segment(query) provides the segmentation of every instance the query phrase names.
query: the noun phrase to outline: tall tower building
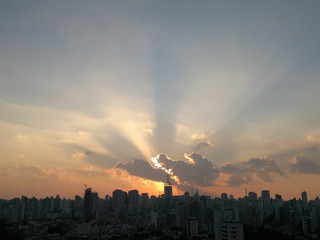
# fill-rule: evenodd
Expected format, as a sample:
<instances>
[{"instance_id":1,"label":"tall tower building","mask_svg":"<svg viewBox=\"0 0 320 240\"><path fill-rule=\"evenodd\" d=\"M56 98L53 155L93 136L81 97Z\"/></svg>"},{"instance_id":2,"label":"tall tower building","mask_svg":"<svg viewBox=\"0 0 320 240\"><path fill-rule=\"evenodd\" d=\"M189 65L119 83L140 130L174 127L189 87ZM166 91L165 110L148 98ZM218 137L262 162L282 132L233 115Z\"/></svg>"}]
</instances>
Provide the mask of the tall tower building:
<instances>
[{"instance_id":1,"label":"tall tower building","mask_svg":"<svg viewBox=\"0 0 320 240\"><path fill-rule=\"evenodd\" d=\"M301 193L302 201L302 203L304 207L308 205L308 203L307 192L305 191Z\"/></svg>"},{"instance_id":2,"label":"tall tower building","mask_svg":"<svg viewBox=\"0 0 320 240\"><path fill-rule=\"evenodd\" d=\"M55 211L59 211L61 207L61 200L59 195L56 195L56 198L54 200L54 209Z\"/></svg>"},{"instance_id":3,"label":"tall tower building","mask_svg":"<svg viewBox=\"0 0 320 240\"><path fill-rule=\"evenodd\" d=\"M168 173L169 169L168 164L167 165L167 180L165 184L164 185L164 196L163 194L164 200L164 209L166 209L166 211L170 210L172 206L172 195L173 197L172 190L172 185L170 181L170 177Z\"/></svg>"},{"instance_id":4,"label":"tall tower building","mask_svg":"<svg viewBox=\"0 0 320 240\"><path fill-rule=\"evenodd\" d=\"M164 198L167 199L171 199L172 197L172 186L170 185L165 185L164 188Z\"/></svg>"},{"instance_id":5,"label":"tall tower building","mask_svg":"<svg viewBox=\"0 0 320 240\"><path fill-rule=\"evenodd\" d=\"M265 200L270 200L270 191L268 190L262 190L261 193L261 197Z\"/></svg>"},{"instance_id":6,"label":"tall tower building","mask_svg":"<svg viewBox=\"0 0 320 240\"><path fill-rule=\"evenodd\" d=\"M186 231L187 227L187 219L189 216L189 208L187 203L179 203L176 207L176 226L180 227L184 230L182 231Z\"/></svg>"},{"instance_id":7,"label":"tall tower building","mask_svg":"<svg viewBox=\"0 0 320 240\"><path fill-rule=\"evenodd\" d=\"M114 190L112 194L113 206L116 209L120 209L125 207L126 197L127 193L121 190L117 189L115 190Z\"/></svg>"},{"instance_id":8,"label":"tall tower building","mask_svg":"<svg viewBox=\"0 0 320 240\"><path fill-rule=\"evenodd\" d=\"M130 190L128 193L128 214L131 215L137 215L139 211L139 194L138 190Z\"/></svg>"},{"instance_id":9,"label":"tall tower building","mask_svg":"<svg viewBox=\"0 0 320 240\"><path fill-rule=\"evenodd\" d=\"M130 190L128 193L128 204L134 205L138 205L139 198L139 194L138 190Z\"/></svg>"},{"instance_id":10,"label":"tall tower building","mask_svg":"<svg viewBox=\"0 0 320 240\"><path fill-rule=\"evenodd\" d=\"M127 193L121 190L117 189L113 191L112 196L113 207L115 211L115 214L117 218L123 218L124 214L126 210L126 203Z\"/></svg>"},{"instance_id":11,"label":"tall tower building","mask_svg":"<svg viewBox=\"0 0 320 240\"><path fill-rule=\"evenodd\" d=\"M170 181L170 177L168 173L167 174L167 180L164 186L164 198L167 199L171 200L172 198L172 185ZM168 169L168 164L167 166L167 171Z\"/></svg>"},{"instance_id":12,"label":"tall tower building","mask_svg":"<svg viewBox=\"0 0 320 240\"><path fill-rule=\"evenodd\" d=\"M93 196L92 189L90 188L85 188L84 199L84 218L88 221L92 220L93 218Z\"/></svg>"}]
</instances>

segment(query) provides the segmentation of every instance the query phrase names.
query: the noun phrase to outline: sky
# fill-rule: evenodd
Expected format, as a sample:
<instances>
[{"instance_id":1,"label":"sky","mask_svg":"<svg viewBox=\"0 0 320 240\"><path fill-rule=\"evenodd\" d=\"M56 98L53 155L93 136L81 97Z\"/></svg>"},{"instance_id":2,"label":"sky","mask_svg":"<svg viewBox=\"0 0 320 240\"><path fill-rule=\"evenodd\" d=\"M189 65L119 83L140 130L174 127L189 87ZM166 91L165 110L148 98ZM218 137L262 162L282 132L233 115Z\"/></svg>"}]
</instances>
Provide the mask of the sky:
<instances>
[{"instance_id":1,"label":"sky","mask_svg":"<svg viewBox=\"0 0 320 240\"><path fill-rule=\"evenodd\" d=\"M248 191L270 190L272 196L277 193L288 199L301 196L301 191L307 191L310 199L320 195L320 119L319 107L320 99L320 2L316 0L250 1L168 1L143 0L77 1L27 1L5 0L0 3L0 198L11 198L23 195L41 197L59 194L66 197L83 196L85 183L102 197L116 189L129 190L134 189L156 195L163 194L163 184L168 173L174 188L174 194L181 194L185 191L217 196L224 192L241 198Z\"/></svg>"}]
</instances>

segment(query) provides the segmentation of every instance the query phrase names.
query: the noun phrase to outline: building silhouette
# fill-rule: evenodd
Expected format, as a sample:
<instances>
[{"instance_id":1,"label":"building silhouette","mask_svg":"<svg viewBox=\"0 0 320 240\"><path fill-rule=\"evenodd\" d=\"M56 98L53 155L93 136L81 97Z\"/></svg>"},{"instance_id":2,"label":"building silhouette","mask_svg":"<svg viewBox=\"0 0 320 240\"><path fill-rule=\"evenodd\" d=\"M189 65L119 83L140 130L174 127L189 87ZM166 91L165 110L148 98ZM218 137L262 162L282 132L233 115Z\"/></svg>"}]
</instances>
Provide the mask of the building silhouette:
<instances>
[{"instance_id":1,"label":"building silhouette","mask_svg":"<svg viewBox=\"0 0 320 240\"><path fill-rule=\"evenodd\" d=\"M124 239L132 238L136 231L143 231L147 229L166 232L175 238L182 234L190 239L197 238L212 239L214 234L216 239L243 239L244 231L259 234L261 229L265 229L286 235L295 236L299 239L309 239L319 234L320 224L320 201L319 197L309 200L306 192L301 193L301 199L284 200L279 193L271 197L269 190L264 190L258 199L256 193L250 192L243 197L238 199L232 198L230 194L225 193L218 197L200 195L198 191L192 196L187 192L181 195L172 195L172 191L165 192L165 194L158 196L150 195L146 193L139 194L138 190L134 189L127 192L119 189L114 190L111 196L107 195L103 198L99 198L98 192L93 192L91 188L86 187L83 198L77 195L72 199L61 198L60 196L38 199L34 197L30 198L25 196L8 200L0 199L0 221L7 221L22 229L35 223L39 225L43 224L42 229L48 229L48 224L54 224L61 223L68 224L73 236L80 238L85 235L92 236L87 239L106 239L116 233L125 234ZM44 239L49 239L48 236L40 236ZM261 235L253 239L262 239ZM172 186L166 183L165 187Z\"/></svg>"},{"instance_id":2,"label":"building silhouette","mask_svg":"<svg viewBox=\"0 0 320 240\"><path fill-rule=\"evenodd\" d=\"M83 215L86 221L89 221L93 219L93 193L91 188L85 188L84 199L84 208L83 206L84 213Z\"/></svg>"}]
</instances>

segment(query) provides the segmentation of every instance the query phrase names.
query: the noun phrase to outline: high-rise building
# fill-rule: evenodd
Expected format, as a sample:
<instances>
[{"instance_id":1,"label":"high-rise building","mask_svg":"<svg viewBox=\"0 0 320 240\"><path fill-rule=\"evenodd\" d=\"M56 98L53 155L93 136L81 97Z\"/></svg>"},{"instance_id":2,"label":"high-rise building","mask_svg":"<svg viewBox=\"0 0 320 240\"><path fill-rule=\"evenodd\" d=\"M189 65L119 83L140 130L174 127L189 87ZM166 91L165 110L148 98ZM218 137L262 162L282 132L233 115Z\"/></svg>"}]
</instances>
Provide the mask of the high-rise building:
<instances>
[{"instance_id":1,"label":"high-rise building","mask_svg":"<svg viewBox=\"0 0 320 240\"><path fill-rule=\"evenodd\" d=\"M172 197L173 196L172 191L172 185L170 181L170 177L168 173L167 174L167 180L164 186L164 194L163 196L165 201L164 204L164 208L167 209L171 209ZM168 171L168 167L167 165L167 169Z\"/></svg>"},{"instance_id":2,"label":"high-rise building","mask_svg":"<svg viewBox=\"0 0 320 240\"><path fill-rule=\"evenodd\" d=\"M61 208L61 200L59 195L56 195L56 198L54 200L54 209L55 211L59 211Z\"/></svg>"},{"instance_id":3,"label":"high-rise building","mask_svg":"<svg viewBox=\"0 0 320 240\"><path fill-rule=\"evenodd\" d=\"M228 239L242 240L244 239L243 230L243 225L239 220L239 216L238 211L236 208L226 207L218 211L215 211L214 215L215 233L215 239L218 240L230 240Z\"/></svg>"},{"instance_id":4,"label":"high-rise building","mask_svg":"<svg viewBox=\"0 0 320 240\"><path fill-rule=\"evenodd\" d=\"M93 195L92 190L91 188L87 188L85 189L84 200L84 218L88 221L92 220L93 218Z\"/></svg>"},{"instance_id":5,"label":"high-rise building","mask_svg":"<svg viewBox=\"0 0 320 240\"><path fill-rule=\"evenodd\" d=\"M167 199L171 200L172 198L172 185L170 181L170 177L168 173L167 174L167 180L164 186L164 198ZM167 167L168 169L168 166Z\"/></svg>"},{"instance_id":6,"label":"high-rise building","mask_svg":"<svg viewBox=\"0 0 320 240\"><path fill-rule=\"evenodd\" d=\"M302 227L303 233L308 234L310 234L314 232L313 222L311 217L309 216L302 216Z\"/></svg>"},{"instance_id":7,"label":"high-rise building","mask_svg":"<svg viewBox=\"0 0 320 240\"><path fill-rule=\"evenodd\" d=\"M149 199L149 197L148 193L142 193L141 196L141 208L144 209L147 207L147 203Z\"/></svg>"},{"instance_id":8,"label":"high-rise building","mask_svg":"<svg viewBox=\"0 0 320 240\"><path fill-rule=\"evenodd\" d=\"M184 202L189 202L190 200L190 195L188 191L184 193Z\"/></svg>"},{"instance_id":9,"label":"high-rise building","mask_svg":"<svg viewBox=\"0 0 320 240\"><path fill-rule=\"evenodd\" d=\"M147 193L142 193L141 196L142 200L148 200L149 198L149 194Z\"/></svg>"},{"instance_id":10,"label":"high-rise building","mask_svg":"<svg viewBox=\"0 0 320 240\"><path fill-rule=\"evenodd\" d=\"M228 199L228 194L226 193L221 193L221 199L226 200Z\"/></svg>"},{"instance_id":11,"label":"high-rise building","mask_svg":"<svg viewBox=\"0 0 320 240\"><path fill-rule=\"evenodd\" d=\"M172 197L172 186L170 185L165 185L164 188L164 198L167 199L171 199Z\"/></svg>"},{"instance_id":12,"label":"high-rise building","mask_svg":"<svg viewBox=\"0 0 320 240\"><path fill-rule=\"evenodd\" d=\"M275 194L275 199L277 199L282 200L282 196L278 194Z\"/></svg>"},{"instance_id":13,"label":"high-rise building","mask_svg":"<svg viewBox=\"0 0 320 240\"><path fill-rule=\"evenodd\" d=\"M261 194L262 199L267 200L267 201L270 200L270 191L268 190L263 190L262 189Z\"/></svg>"},{"instance_id":14,"label":"high-rise building","mask_svg":"<svg viewBox=\"0 0 320 240\"><path fill-rule=\"evenodd\" d=\"M128 193L128 214L131 215L137 215L139 211L139 195L138 190L130 190Z\"/></svg>"},{"instance_id":15,"label":"high-rise building","mask_svg":"<svg viewBox=\"0 0 320 240\"><path fill-rule=\"evenodd\" d=\"M121 190L117 189L113 191L112 196L113 207L115 211L115 214L117 218L121 218L123 217L126 210L126 203L127 193Z\"/></svg>"},{"instance_id":16,"label":"high-rise building","mask_svg":"<svg viewBox=\"0 0 320 240\"><path fill-rule=\"evenodd\" d=\"M252 201L257 201L257 193L253 192L249 192L248 195L249 200Z\"/></svg>"},{"instance_id":17,"label":"high-rise building","mask_svg":"<svg viewBox=\"0 0 320 240\"><path fill-rule=\"evenodd\" d=\"M138 190L130 190L128 193L128 204L131 205L138 205L139 198L139 194Z\"/></svg>"},{"instance_id":18,"label":"high-rise building","mask_svg":"<svg viewBox=\"0 0 320 240\"><path fill-rule=\"evenodd\" d=\"M307 192L305 191L301 193L302 201L303 206L306 207L308 204Z\"/></svg>"},{"instance_id":19,"label":"high-rise building","mask_svg":"<svg viewBox=\"0 0 320 240\"><path fill-rule=\"evenodd\" d=\"M191 236L199 235L198 234L199 227L198 218L194 217L189 217L187 220L187 234Z\"/></svg>"},{"instance_id":20,"label":"high-rise building","mask_svg":"<svg viewBox=\"0 0 320 240\"><path fill-rule=\"evenodd\" d=\"M113 191L112 195L113 203L113 207L116 209L120 209L124 207L125 206L126 198L126 194L127 196L126 192L125 192L121 190L117 189Z\"/></svg>"},{"instance_id":21,"label":"high-rise building","mask_svg":"<svg viewBox=\"0 0 320 240\"><path fill-rule=\"evenodd\" d=\"M183 229L183 231L186 231L187 227L187 219L189 215L189 208L187 204L185 203L179 203L176 207L176 226L177 226Z\"/></svg>"},{"instance_id":22,"label":"high-rise building","mask_svg":"<svg viewBox=\"0 0 320 240\"><path fill-rule=\"evenodd\" d=\"M245 204L244 211L244 224L249 226L253 228L255 228L256 224L255 213L256 210L255 209L254 203L250 203L246 205Z\"/></svg>"}]
</instances>

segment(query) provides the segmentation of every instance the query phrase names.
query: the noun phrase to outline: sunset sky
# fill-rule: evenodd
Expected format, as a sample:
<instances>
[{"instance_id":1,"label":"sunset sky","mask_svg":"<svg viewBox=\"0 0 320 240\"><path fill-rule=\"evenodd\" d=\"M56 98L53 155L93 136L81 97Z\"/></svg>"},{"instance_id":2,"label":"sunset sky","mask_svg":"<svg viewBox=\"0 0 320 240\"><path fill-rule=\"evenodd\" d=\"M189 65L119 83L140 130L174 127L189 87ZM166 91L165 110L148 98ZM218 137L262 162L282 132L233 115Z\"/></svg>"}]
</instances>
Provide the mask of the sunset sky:
<instances>
[{"instance_id":1,"label":"sunset sky","mask_svg":"<svg viewBox=\"0 0 320 240\"><path fill-rule=\"evenodd\" d=\"M85 183L102 197L116 189L128 190L135 189L157 195L162 192L168 170L176 194L198 189L199 193L214 196L224 192L239 197L244 197L245 190L259 192L268 188L273 196L278 192L285 199L300 197L301 191L307 191L310 199L320 195L320 0L249 1L125 0L101 1L26 1L4 0L0 3L0 198L11 198L23 195L41 197L59 194L64 197L83 196Z\"/></svg>"}]
</instances>

